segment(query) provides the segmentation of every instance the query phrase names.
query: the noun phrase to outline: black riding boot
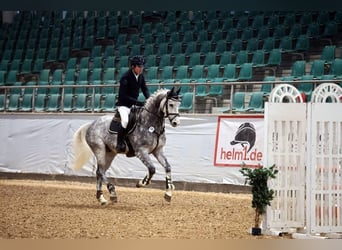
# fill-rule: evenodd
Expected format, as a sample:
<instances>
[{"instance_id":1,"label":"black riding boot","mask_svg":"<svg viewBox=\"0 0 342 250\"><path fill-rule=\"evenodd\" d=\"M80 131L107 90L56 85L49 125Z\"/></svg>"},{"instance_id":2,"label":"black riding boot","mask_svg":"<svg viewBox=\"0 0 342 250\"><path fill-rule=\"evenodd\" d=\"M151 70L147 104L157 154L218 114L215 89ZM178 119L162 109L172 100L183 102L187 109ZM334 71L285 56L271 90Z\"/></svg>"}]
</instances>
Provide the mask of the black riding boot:
<instances>
[{"instance_id":1,"label":"black riding boot","mask_svg":"<svg viewBox=\"0 0 342 250\"><path fill-rule=\"evenodd\" d=\"M117 142L116 149L117 153L122 153L126 151L126 145L125 141L126 133L126 129L121 126L120 125L120 130L118 131L117 138Z\"/></svg>"}]
</instances>

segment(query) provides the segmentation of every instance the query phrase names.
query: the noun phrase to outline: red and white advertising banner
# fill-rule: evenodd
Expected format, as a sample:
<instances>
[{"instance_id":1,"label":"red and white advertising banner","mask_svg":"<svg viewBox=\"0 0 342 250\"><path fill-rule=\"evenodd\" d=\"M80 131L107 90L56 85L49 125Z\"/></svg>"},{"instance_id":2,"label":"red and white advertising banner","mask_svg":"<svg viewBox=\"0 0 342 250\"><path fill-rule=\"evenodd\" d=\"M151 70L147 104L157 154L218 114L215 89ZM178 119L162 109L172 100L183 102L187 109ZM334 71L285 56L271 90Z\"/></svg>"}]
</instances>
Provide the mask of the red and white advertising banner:
<instances>
[{"instance_id":1,"label":"red and white advertising banner","mask_svg":"<svg viewBox=\"0 0 342 250\"><path fill-rule=\"evenodd\" d=\"M214 166L233 167L241 167L242 163L245 163L249 167L257 167L263 164L264 131L264 116L252 116L218 116L216 136L214 162Z\"/></svg>"}]
</instances>

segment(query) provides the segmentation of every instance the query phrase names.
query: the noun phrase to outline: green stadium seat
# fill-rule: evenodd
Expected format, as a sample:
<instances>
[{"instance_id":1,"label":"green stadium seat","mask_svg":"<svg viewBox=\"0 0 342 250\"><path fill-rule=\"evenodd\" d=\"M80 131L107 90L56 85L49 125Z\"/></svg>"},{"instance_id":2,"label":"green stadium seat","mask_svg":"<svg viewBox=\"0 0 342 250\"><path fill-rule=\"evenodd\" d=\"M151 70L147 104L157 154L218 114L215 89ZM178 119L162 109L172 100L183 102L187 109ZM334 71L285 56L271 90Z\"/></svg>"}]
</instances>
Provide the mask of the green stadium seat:
<instances>
[{"instance_id":1,"label":"green stadium seat","mask_svg":"<svg viewBox=\"0 0 342 250\"><path fill-rule=\"evenodd\" d=\"M265 51L263 50L257 50L253 53L251 62L253 65L253 67L264 67L266 66L265 59Z\"/></svg>"},{"instance_id":2,"label":"green stadium seat","mask_svg":"<svg viewBox=\"0 0 342 250\"><path fill-rule=\"evenodd\" d=\"M194 67L196 65L200 65L201 63L201 54L199 52L195 52L189 55L189 61L188 63L189 67Z\"/></svg>"},{"instance_id":3,"label":"green stadium seat","mask_svg":"<svg viewBox=\"0 0 342 250\"><path fill-rule=\"evenodd\" d=\"M261 90L259 90L265 94L265 95L270 94L273 88L274 83L263 83L261 87ZM265 76L263 80L263 82L274 82L276 80L275 76Z\"/></svg>"},{"instance_id":4,"label":"green stadium seat","mask_svg":"<svg viewBox=\"0 0 342 250\"><path fill-rule=\"evenodd\" d=\"M147 70L146 75L146 79L159 79L158 74L159 69L158 66L151 66L153 67L148 67L150 68L146 69Z\"/></svg>"},{"instance_id":5,"label":"green stadium seat","mask_svg":"<svg viewBox=\"0 0 342 250\"><path fill-rule=\"evenodd\" d=\"M282 62L282 54L281 49L275 48L271 50L267 61L267 65L270 66L279 66Z\"/></svg>"},{"instance_id":6,"label":"green stadium seat","mask_svg":"<svg viewBox=\"0 0 342 250\"><path fill-rule=\"evenodd\" d=\"M256 36L259 40L263 40L267 38L268 37L270 37L270 31L268 26L264 25L265 26L260 27L258 30L257 36Z\"/></svg>"},{"instance_id":7,"label":"green stadium seat","mask_svg":"<svg viewBox=\"0 0 342 250\"><path fill-rule=\"evenodd\" d=\"M143 54L144 56L153 55L154 53L154 48L155 50L154 44L151 40L149 43L145 43L143 46Z\"/></svg>"},{"instance_id":8,"label":"green stadium seat","mask_svg":"<svg viewBox=\"0 0 342 250\"><path fill-rule=\"evenodd\" d=\"M220 72L220 65L218 64L210 64L207 68L207 74L206 78L208 82L209 81L214 82L217 77L218 79Z\"/></svg>"},{"instance_id":9,"label":"green stadium seat","mask_svg":"<svg viewBox=\"0 0 342 250\"><path fill-rule=\"evenodd\" d=\"M306 100L308 102L312 101L311 100L312 93L314 89L314 86L313 82L301 82L303 83L298 83L297 87L298 91L305 94ZM310 81L313 80L313 75L303 75L301 79L301 81L306 81L306 80Z\"/></svg>"},{"instance_id":10,"label":"green stadium seat","mask_svg":"<svg viewBox=\"0 0 342 250\"><path fill-rule=\"evenodd\" d=\"M294 51L293 44L293 38L289 36L284 36L280 38L280 43L278 48L280 48L281 49L283 53L289 53Z\"/></svg>"},{"instance_id":11,"label":"green stadium seat","mask_svg":"<svg viewBox=\"0 0 342 250\"><path fill-rule=\"evenodd\" d=\"M183 53L183 43L181 42L178 42L171 44L171 52L169 52L173 55L174 55L178 54ZM162 53L158 52L159 55L162 55L160 54Z\"/></svg>"},{"instance_id":12,"label":"green stadium seat","mask_svg":"<svg viewBox=\"0 0 342 250\"><path fill-rule=\"evenodd\" d=\"M37 94L34 99L34 111L37 112L41 112L45 111L46 105L45 107L46 95L44 94Z\"/></svg>"},{"instance_id":13,"label":"green stadium seat","mask_svg":"<svg viewBox=\"0 0 342 250\"><path fill-rule=\"evenodd\" d=\"M224 67L224 69L222 77L224 81L233 82L233 81L237 81L236 66L235 64L226 64Z\"/></svg>"},{"instance_id":14,"label":"green stadium seat","mask_svg":"<svg viewBox=\"0 0 342 250\"><path fill-rule=\"evenodd\" d=\"M99 93L96 93L94 96L93 103L91 107L92 108L94 109L91 111L97 112L101 112L102 110L102 103L103 95Z\"/></svg>"},{"instance_id":15,"label":"green stadium seat","mask_svg":"<svg viewBox=\"0 0 342 250\"><path fill-rule=\"evenodd\" d=\"M236 39L234 39L231 44L230 51L234 53L236 53L240 51L240 49L241 51L243 47L242 40L238 38Z\"/></svg>"},{"instance_id":16,"label":"green stadium seat","mask_svg":"<svg viewBox=\"0 0 342 250\"><path fill-rule=\"evenodd\" d=\"M255 37L250 38L247 42L246 49L249 53L253 53L255 51L259 49L259 39Z\"/></svg>"},{"instance_id":17,"label":"green stadium seat","mask_svg":"<svg viewBox=\"0 0 342 250\"><path fill-rule=\"evenodd\" d=\"M305 34L301 34L301 36L300 34L296 41L295 47L295 51L300 52L305 52L309 50L310 48L310 40L309 36Z\"/></svg>"},{"instance_id":18,"label":"green stadium seat","mask_svg":"<svg viewBox=\"0 0 342 250\"><path fill-rule=\"evenodd\" d=\"M179 54L174 55L174 59L173 66L176 68L180 66L185 65L185 54L183 53Z\"/></svg>"},{"instance_id":19,"label":"green stadium seat","mask_svg":"<svg viewBox=\"0 0 342 250\"><path fill-rule=\"evenodd\" d=\"M297 39L302 33L302 29L303 29L301 24L300 23L296 23L290 27L289 36L293 39Z\"/></svg>"},{"instance_id":20,"label":"green stadium seat","mask_svg":"<svg viewBox=\"0 0 342 250\"><path fill-rule=\"evenodd\" d=\"M322 77L325 73L325 61L320 59L315 59L317 60L313 60L311 63L310 76L311 74L314 78L321 79Z\"/></svg>"},{"instance_id":21,"label":"green stadium seat","mask_svg":"<svg viewBox=\"0 0 342 250\"><path fill-rule=\"evenodd\" d=\"M106 94L105 97L102 109L104 113L105 112L110 112L110 113L114 112L114 111L116 107L116 95L115 93L113 94Z\"/></svg>"},{"instance_id":22,"label":"green stadium seat","mask_svg":"<svg viewBox=\"0 0 342 250\"><path fill-rule=\"evenodd\" d=\"M47 100L46 111L49 112L55 112L59 111L60 107L60 95L58 94L53 94L49 95Z\"/></svg>"},{"instance_id":23,"label":"green stadium seat","mask_svg":"<svg viewBox=\"0 0 342 250\"><path fill-rule=\"evenodd\" d=\"M78 112L84 112L89 111L88 105L87 100L88 102L88 95L86 94L76 94L75 97L73 111Z\"/></svg>"},{"instance_id":24,"label":"green stadium seat","mask_svg":"<svg viewBox=\"0 0 342 250\"><path fill-rule=\"evenodd\" d=\"M174 82L173 75L173 68L174 70L173 66L164 66L163 68L162 66L160 80L163 81L170 79L173 79Z\"/></svg>"},{"instance_id":25,"label":"green stadium seat","mask_svg":"<svg viewBox=\"0 0 342 250\"><path fill-rule=\"evenodd\" d=\"M5 106L6 102L5 98L6 99L4 94L0 94L0 112L1 112L5 111Z\"/></svg>"},{"instance_id":26,"label":"green stadium seat","mask_svg":"<svg viewBox=\"0 0 342 250\"><path fill-rule=\"evenodd\" d=\"M180 93L181 95L187 92L191 92L192 86L191 88L190 82L191 84L191 80L186 78L182 78L184 79L180 79L179 82L180 85L178 86L181 88Z\"/></svg>"},{"instance_id":27,"label":"green stadium seat","mask_svg":"<svg viewBox=\"0 0 342 250\"><path fill-rule=\"evenodd\" d=\"M190 55L194 53L198 52L197 49L197 43L196 41L193 41L186 43L185 54L186 55ZM182 50L180 50L180 51L172 53L171 51L172 54L177 54L182 53Z\"/></svg>"},{"instance_id":28,"label":"green stadium seat","mask_svg":"<svg viewBox=\"0 0 342 250\"><path fill-rule=\"evenodd\" d=\"M204 77L204 65L195 65L192 67L191 76L190 74L190 79L192 79L194 81L203 81Z\"/></svg>"},{"instance_id":29,"label":"green stadium seat","mask_svg":"<svg viewBox=\"0 0 342 250\"><path fill-rule=\"evenodd\" d=\"M185 79L189 79L190 81L189 76L189 66L187 65L182 65L178 67L177 68L175 76L175 80L178 81L182 82Z\"/></svg>"},{"instance_id":30,"label":"green stadium seat","mask_svg":"<svg viewBox=\"0 0 342 250\"><path fill-rule=\"evenodd\" d=\"M227 51L223 52L220 56L219 63L221 66L222 67L223 67L228 64L231 64L232 62L232 60L233 56L231 51Z\"/></svg>"},{"instance_id":31,"label":"green stadium seat","mask_svg":"<svg viewBox=\"0 0 342 250\"><path fill-rule=\"evenodd\" d=\"M327 45L325 46L324 46L321 54L321 58L320 59L325 61L325 63L330 64L331 64L334 59L335 59L335 55L336 45Z\"/></svg>"},{"instance_id":32,"label":"green stadium seat","mask_svg":"<svg viewBox=\"0 0 342 250\"><path fill-rule=\"evenodd\" d=\"M102 69L103 67L103 58L101 57L94 57L91 61L90 69L92 70L97 69Z\"/></svg>"},{"instance_id":33,"label":"green stadium seat","mask_svg":"<svg viewBox=\"0 0 342 250\"><path fill-rule=\"evenodd\" d=\"M243 92L235 92L233 96L232 105L232 112L245 112L245 93Z\"/></svg>"},{"instance_id":34,"label":"green stadium seat","mask_svg":"<svg viewBox=\"0 0 342 250\"><path fill-rule=\"evenodd\" d=\"M162 68L166 66L171 66L171 54L165 54L161 55L159 63L158 67L159 66L161 68Z\"/></svg>"},{"instance_id":35,"label":"green stadium seat","mask_svg":"<svg viewBox=\"0 0 342 250\"><path fill-rule=\"evenodd\" d=\"M216 59L217 61L217 56L216 52L209 52L207 53L206 53L203 64L206 66L208 66L212 64L217 64Z\"/></svg>"},{"instance_id":36,"label":"green stadium seat","mask_svg":"<svg viewBox=\"0 0 342 250\"><path fill-rule=\"evenodd\" d=\"M19 110L19 102L20 94L11 94L9 97L9 99L7 111L9 111L14 112Z\"/></svg>"},{"instance_id":37,"label":"green stadium seat","mask_svg":"<svg viewBox=\"0 0 342 250\"><path fill-rule=\"evenodd\" d=\"M274 28L280 24L279 18L280 19L278 14L273 14L271 15L270 15L268 20L267 23L268 28Z\"/></svg>"},{"instance_id":38,"label":"green stadium seat","mask_svg":"<svg viewBox=\"0 0 342 250\"><path fill-rule=\"evenodd\" d=\"M219 39L216 43L215 52L218 54L224 54L222 53L227 52L227 41L224 39L220 40Z\"/></svg>"},{"instance_id":39,"label":"green stadium seat","mask_svg":"<svg viewBox=\"0 0 342 250\"><path fill-rule=\"evenodd\" d=\"M88 85L88 78L89 72L88 68L81 68L76 79L75 84L78 85ZM83 86L81 87L75 87L74 94L87 94L89 90L87 87Z\"/></svg>"},{"instance_id":40,"label":"green stadium seat","mask_svg":"<svg viewBox=\"0 0 342 250\"><path fill-rule=\"evenodd\" d=\"M335 78L340 79L342 79L342 59L338 58L337 58L333 60L331 65L329 74L335 76Z\"/></svg>"},{"instance_id":41,"label":"green stadium seat","mask_svg":"<svg viewBox=\"0 0 342 250\"><path fill-rule=\"evenodd\" d=\"M252 63L243 63L240 68L240 70L239 74L237 78L240 81L245 81L252 80L253 76L253 72Z\"/></svg>"},{"instance_id":42,"label":"green stadium seat","mask_svg":"<svg viewBox=\"0 0 342 250\"><path fill-rule=\"evenodd\" d=\"M179 111L182 112L188 112L193 110L193 92L186 92L182 94L182 99L181 103L179 107Z\"/></svg>"},{"instance_id":43,"label":"green stadium seat","mask_svg":"<svg viewBox=\"0 0 342 250\"><path fill-rule=\"evenodd\" d=\"M270 52L271 50L275 48L275 38L273 37L266 37L263 41L262 49L266 52Z\"/></svg>"},{"instance_id":44,"label":"green stadium seat","mask_svg":"<svg viewBox=\"0 0 342 250\"><path fill-rule=\"evenodd\" d=\"M89 85L98 85L102 84L102 69L100 68L96 68L91 71L89 81ZM95 93L100 93L100 87L96 87L93 89L92 88L87 92L92 93L92 92L94 89Z\"/></svg>"},{"instance_id":45,"label":"green stadium seat","mask_svg":"<svg viewBox=\"0 0 342 250\"><path fill-rule=\"evenodd\" d=\"M300 61L295 61L292 66L291 71L291 76L293 76L298 79L301 79L304 74L305 76L306 72L305 70L306 66L306 61L304 60L298 60Z\"/></svg>"},{"instance_id":46,"label":"green stadium seat","mask_svg":"<svg viewBox=\"0 0 342 250\"><path fill-rule=\"evenodd\" d=\"M250 97L250 99L245 111L251 112L262 113L264 112L264 93L262 92L253 92Z\"/></svg>"},{"instance_id":47,"label":"green stadium seat","mask_svg":"<svg viewBox=\"0 0 342 250\"><path fill-rule=\"evenodd\" d=\"M65 112L72 112L73 110L73 103L74 95L72 94L66 93L68 94L64 94L63 103L63 107L62 111Z\"/></svg>"},{"instance_id":48,"label":"green stadium seat","mask_svg":"<svg viewBox=\"0 0 342 250\"><path fill-rule=\"evenodd\" d=\"M248 63L248 52L245 50L241 50L236 53L235 65L236 64L239 68L242 64L247 63Z\"/></svg>"}]
</instances>

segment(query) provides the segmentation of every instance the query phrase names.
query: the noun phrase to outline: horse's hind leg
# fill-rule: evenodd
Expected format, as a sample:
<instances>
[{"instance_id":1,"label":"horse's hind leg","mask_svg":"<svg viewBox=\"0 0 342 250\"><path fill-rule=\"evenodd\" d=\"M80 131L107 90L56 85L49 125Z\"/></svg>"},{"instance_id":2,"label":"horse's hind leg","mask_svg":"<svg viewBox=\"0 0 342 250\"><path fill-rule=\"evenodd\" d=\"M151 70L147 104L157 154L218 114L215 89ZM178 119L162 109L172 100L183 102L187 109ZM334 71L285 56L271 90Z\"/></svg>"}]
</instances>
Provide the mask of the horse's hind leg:
<instances>
[{"instance_id":1,"label":"horse's hind leg","mask_svg":"<svg viewBox=\"0 0 342 250\"><path fill-rule=\"evenodd\" d=\"M110 198L111 202L116 203L117 201L117 195L116 193L114 184L110 182L106 176L104 174L104 181L107 185L107 188L109 192L110 196ZM113 160L115 156L115 154L111 153L106 153L106 163L105 168L108 169L110 167L111 163Z\"/></svg>"},{"instance_id":2,"label":"horse's hind leg","mask_svg":"<svg viewBox=\"0 0 342 250\"><path fill-rule=\"evenodd\" d=\"M97 189L96 197L99 202L103 205L107 204L107 200L104 197L102 189L102 183L104 182L107 186L107 188L110 194L110 200L113 202L117 202L117 197L114 184L110 183L108 179L105 175L106 170L109 168L112 161L115 155L111 153L105 153L105 156L101 157L97 157L97 160L98 164L96 173L97 183L96 187Z\"/></svg>"},{"instance_id":3,"label":"horse's hind leg","mask_svg":"<svg viewBox=\"0 0 342 250\"><path fill-rule=\"evenodd\" d=\"M96 196L97 200L99 201L101 205L103 205L107 204L107 200L104 198L102 188L102 183L104 178L104 172L102 168L98 165L96 173L96 181L97 179L96 188L97 189Z\"/></svg>"}]
</instances>

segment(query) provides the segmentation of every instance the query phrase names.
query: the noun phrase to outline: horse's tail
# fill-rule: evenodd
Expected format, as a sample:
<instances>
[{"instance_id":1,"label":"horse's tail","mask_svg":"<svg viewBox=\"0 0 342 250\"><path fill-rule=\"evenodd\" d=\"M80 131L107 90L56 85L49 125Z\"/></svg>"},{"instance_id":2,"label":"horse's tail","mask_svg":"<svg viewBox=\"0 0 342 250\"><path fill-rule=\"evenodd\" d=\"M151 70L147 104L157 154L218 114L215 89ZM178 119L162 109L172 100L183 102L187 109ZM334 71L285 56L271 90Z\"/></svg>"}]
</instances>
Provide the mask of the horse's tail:
<instances>
[{"instance_id":1,"label":"horse's tail","mask_svg":"<svg viewBox=\"0 0 342 250\"><path fill-rule=\"evenodd\" d=\"M88 128L90 125L90 123L83 125L75 132L73 139L73 147L75 156L74 161L72 167L75 170L80 170L89 160L92 155L92 151L85 139L86 132Z\"/></svg>"}]
</instances>

